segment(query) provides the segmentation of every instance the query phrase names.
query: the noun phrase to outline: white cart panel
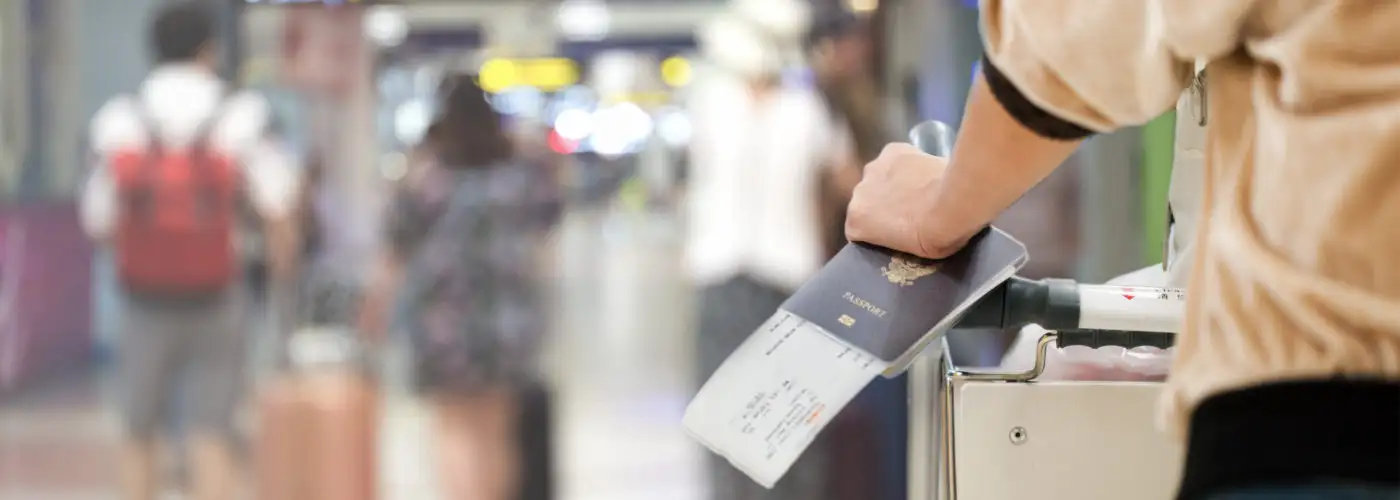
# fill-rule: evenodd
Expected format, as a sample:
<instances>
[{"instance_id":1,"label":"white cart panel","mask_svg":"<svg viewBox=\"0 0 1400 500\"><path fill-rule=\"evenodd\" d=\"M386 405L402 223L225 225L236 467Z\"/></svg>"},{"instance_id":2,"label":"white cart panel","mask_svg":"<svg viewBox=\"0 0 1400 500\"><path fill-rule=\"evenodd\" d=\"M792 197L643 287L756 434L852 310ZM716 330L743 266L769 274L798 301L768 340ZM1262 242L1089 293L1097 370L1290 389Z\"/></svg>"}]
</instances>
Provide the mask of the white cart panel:
<instances>
[{"instance_id":1,"label":"white cart panel","mask_svg":"<svg viewBox=\"0 0 1400 500\"><path fill-rule=\"evenodd\" d=\"M955 460L957 500L1169 500L1175 495L1182 457L1180 448L1155 428L1154 412L1161 384L1151 383L1094 382L1009 383L955 380Z\"/></svg>"}]
</instances>

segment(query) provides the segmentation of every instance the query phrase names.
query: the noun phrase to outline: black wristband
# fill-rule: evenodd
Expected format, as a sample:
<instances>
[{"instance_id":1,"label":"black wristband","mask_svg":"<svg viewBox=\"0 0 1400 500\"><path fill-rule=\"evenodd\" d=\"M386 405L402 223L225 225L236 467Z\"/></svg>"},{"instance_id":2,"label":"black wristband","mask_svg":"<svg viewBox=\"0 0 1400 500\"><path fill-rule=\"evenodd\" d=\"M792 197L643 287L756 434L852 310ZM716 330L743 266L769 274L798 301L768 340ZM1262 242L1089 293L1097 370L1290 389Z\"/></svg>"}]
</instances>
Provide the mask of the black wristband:
<instances>
[{"instance_id":1,"label":"black wristband","mask_svg":"<svg viewBox=\"0 0 1400 500\"><path fill-rule=\"evenodd\" d=\"M1029 100L988 58L984 56L981 65L985 81L996 99L1009 114L1025 127L1041 137L1057 140L1078 140L1094 135L1093 131L1058 117L1045 110Z\"/></svg>"}]
</instances>

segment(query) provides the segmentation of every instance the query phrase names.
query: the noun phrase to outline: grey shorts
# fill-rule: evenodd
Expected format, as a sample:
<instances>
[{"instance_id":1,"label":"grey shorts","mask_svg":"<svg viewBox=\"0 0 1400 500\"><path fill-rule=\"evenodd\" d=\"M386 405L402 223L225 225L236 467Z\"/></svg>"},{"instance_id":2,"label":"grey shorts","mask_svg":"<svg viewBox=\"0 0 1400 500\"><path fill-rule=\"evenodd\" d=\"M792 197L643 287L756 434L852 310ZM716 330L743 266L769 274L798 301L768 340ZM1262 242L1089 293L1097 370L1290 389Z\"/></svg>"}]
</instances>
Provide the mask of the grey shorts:
<instances>
[{"instance_id":1,"label":"grey shorts","mask_svg":"<svg viewBox=\"0 0 1400 500\"><path fill-rule=\"evenodd\" d=\"M123 412L128 432L136 439L148 439L166 430L170 415L179 415L186 431L233 437L234 414L247 382L248 333L245 329L244 298L240 290L230 290L221 296L198 302L166 302L140 298L126 298L124 305L118 350Z\"/></svg>"}]
</instances>

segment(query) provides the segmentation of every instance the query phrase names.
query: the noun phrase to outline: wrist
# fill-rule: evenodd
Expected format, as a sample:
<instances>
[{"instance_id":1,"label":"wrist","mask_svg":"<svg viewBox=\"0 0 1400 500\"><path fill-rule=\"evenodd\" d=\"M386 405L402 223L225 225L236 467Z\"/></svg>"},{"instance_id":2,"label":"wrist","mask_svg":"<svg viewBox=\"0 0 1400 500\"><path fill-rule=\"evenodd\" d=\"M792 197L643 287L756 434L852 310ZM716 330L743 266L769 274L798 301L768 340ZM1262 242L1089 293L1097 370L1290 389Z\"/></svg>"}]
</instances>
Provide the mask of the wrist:
<instances>
[{"instance_id":1,"label":"wrist","mask_svg":"<svg viewBox=\"0 0 1400 500\"><path fill-rule=\"evenodd\" d=\"M988 223L977 219L968 209L968 203L958 201L953 193L948 192L940 186L923 215L917 229L920 246L928 257L942 258L956 252Z\"/></svg>"}]
</instances>

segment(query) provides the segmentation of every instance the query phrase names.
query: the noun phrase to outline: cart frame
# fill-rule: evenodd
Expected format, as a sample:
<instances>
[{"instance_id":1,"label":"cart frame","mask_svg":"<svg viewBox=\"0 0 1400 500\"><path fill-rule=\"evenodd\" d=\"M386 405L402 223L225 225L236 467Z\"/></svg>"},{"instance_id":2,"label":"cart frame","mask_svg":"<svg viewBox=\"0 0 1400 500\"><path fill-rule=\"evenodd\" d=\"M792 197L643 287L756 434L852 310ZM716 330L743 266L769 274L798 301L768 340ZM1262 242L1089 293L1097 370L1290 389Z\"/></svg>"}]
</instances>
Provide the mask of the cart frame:
<instances>
[{"instance_id":1,"label":"cart frame","mask_svg":"<svg viewBox=\"0 0 1400 500\"><path fill-rule=\"evenodd\" d=\"M909 499L914 500L959 500L958 437L958 411L961 403L956 396L969 383L1035 384L1046 368L1048 349L1056 346L1061 333L1052 331L1044 334L1037 340L1035 362L1029 370L1015 372L997 372L960 369L951 358L945 345L942 353L929 351L911 370L910 397L911 426ZM1144 482L1161 486L1172 481L1175 475L1172 465L1180 459L1170 451L1137 448L1132 454L1146 456L1145 461L1160 465L1143 472ZM1073 391L1097 390L1086 387L1100 382L1055 381L1041 387ZM1119 390L1127 390L1137 394L1146 385L1154 390L1162 384L1155 382L1104 382ZM1143 403L1139 400L1127 407L1138 408ZM1121 486L1105 488L1115 491L1121 490ZM1155 443L1157 438L1146 438Z\"/></svg>"}]
</instances>

